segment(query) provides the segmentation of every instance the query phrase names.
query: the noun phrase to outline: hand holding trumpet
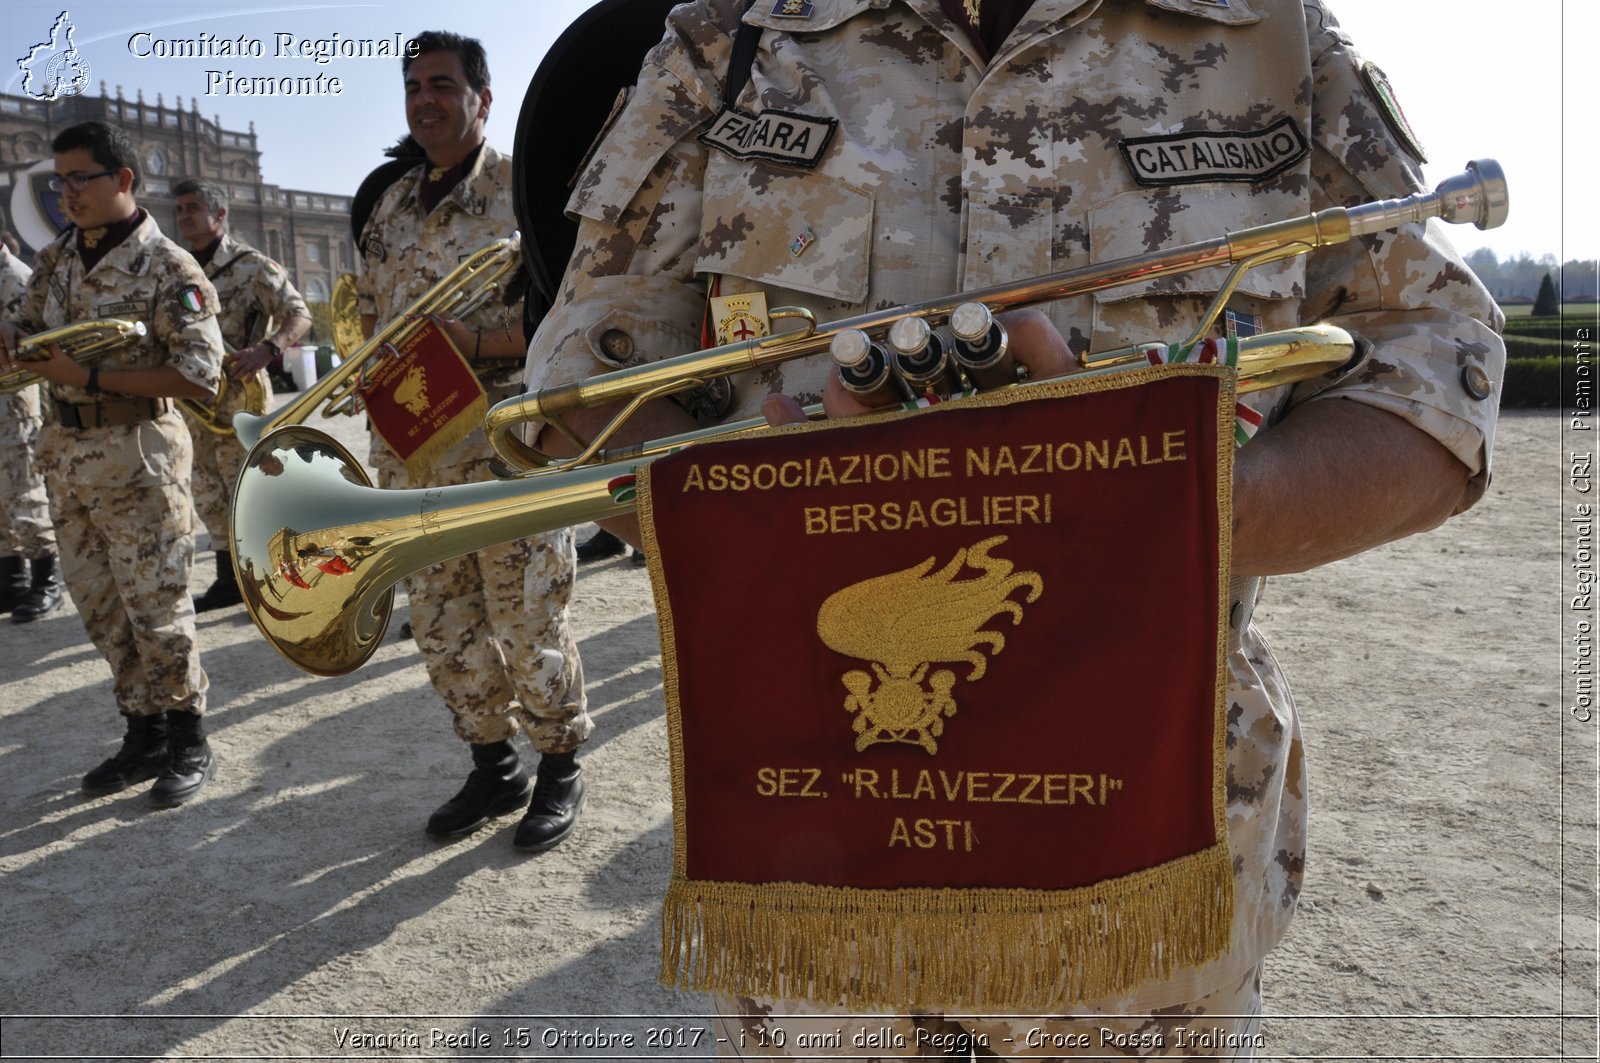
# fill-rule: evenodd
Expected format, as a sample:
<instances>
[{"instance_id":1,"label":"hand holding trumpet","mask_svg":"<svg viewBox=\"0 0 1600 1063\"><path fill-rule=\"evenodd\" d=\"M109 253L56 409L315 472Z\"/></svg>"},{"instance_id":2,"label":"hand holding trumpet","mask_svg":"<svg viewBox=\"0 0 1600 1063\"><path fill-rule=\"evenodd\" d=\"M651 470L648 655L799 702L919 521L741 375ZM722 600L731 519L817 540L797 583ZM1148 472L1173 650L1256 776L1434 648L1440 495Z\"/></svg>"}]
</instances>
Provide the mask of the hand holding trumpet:
<instances>
[{"instance_id":1,"label":"hand holding trumpet","mask_svg":"<svg viewBox=\"0 0 1600 1063\"><path fill-rule=\"evenodd\" d=\"M274 349L264 341L244 348L225 357L223 364L224 370L233 381L242 381L269 365L274 357Z\"/></svg>"},{"instance_id":2,"label":"hand holding trumpet","mask_svg":"<svg viewBox=\"0 0 1600 1063\"><path fill-rule=\"evenodd\" d=\"M1083 365L1045 313L1035 308L1023 308L994 314L994 321L1004 329L1012 358L1030 380L1044 380L1079 371ZM838 367L829 372L823 395L823 406L830 420L870 413L877 407L864 402L844 385ZM776 393L763 400L762 413L772 426L801 423L807 419L799 403L791 397Z\"/></svg>"}]
</instances>

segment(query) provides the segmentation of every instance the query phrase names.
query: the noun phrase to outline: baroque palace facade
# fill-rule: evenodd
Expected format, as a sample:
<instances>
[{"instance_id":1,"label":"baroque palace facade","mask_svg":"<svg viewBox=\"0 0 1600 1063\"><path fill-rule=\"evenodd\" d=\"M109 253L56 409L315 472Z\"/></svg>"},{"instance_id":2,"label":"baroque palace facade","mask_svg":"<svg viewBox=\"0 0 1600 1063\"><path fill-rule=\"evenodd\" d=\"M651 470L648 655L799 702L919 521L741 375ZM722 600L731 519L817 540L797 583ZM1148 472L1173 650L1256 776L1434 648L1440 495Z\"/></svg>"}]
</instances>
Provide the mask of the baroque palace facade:
<instances>
[{"instance_id":1,"label":"baroque palace facade","mask_svg":"<svg viewBox=\"0 0 1600 1063\"><path fill-rule=\"evenodd\" d=\"M0 222L23 241L25 260L35 251L28 233L39 229L14 216L20 202L18 184L30 181L28 167L51 158L50 143L63 128L93 119L123 127L137 148L143 184L137 198L170 237L177 238L172 186L191 176L225 184L230 193L229 218L232 232L284 264L293 282L309 302L326 302L338 275L355 270L355 247L348 228L351 196L286 189L262 182L259 147L253 124L248 132L229 131L199 113L197 99L187 109L165 105L159 95L154 105L144 102L142 89L135 100L124 99L120 85L112 98L102 81L99 95L67 96L48 103L21 96L0 94Z\"/></svg>"}]
</instances>

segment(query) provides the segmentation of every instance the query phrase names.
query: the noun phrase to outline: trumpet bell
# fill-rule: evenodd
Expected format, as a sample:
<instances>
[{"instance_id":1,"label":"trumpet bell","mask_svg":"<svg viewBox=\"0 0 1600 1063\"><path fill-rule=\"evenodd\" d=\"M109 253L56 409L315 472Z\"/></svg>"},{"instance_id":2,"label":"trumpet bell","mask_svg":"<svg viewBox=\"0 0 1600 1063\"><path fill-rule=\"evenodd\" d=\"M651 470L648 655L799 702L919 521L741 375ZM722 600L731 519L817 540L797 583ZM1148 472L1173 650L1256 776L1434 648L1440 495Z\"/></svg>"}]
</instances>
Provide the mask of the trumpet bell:
<instances>
[{"instance_id":1,"label":"trumpet bell","mask_svg":"<svg viewBox=\"0 0 1600 1063\"><path fill-rule=\"evenodd\" d=\"M620 473L614 468L586 469L438 488L374 489L359 463L335 440L305 425L289 425L267 434L251 449L236 484L230 535L237 581L251 616L271 644L292 663L313 674L336 677L359 668L381 644L392 610L393 586L404 577L428 566L526 536L626 513L633 503L614 498L608 483Z\"/></svg>"},{"instance_id":2,"label":"trumpet bell","mask_svg":"<svg viewBox=\"0 0 1600 1063\"><path fill-rule=\"evenodd\" d=\"M327 513L344 505L352 493L389 494L375 489L358 461L340 443L313 429L292 425L271 433L252 449L239 476L230 534L236 579L252 619L282 656L306 671L327 677L345 674L364 663L382 642L393 610L393 584L408 572L391 573L392 564L372 547L383 535L385 521L380 517L330 529Z\"/></svg>"}]
</instances>

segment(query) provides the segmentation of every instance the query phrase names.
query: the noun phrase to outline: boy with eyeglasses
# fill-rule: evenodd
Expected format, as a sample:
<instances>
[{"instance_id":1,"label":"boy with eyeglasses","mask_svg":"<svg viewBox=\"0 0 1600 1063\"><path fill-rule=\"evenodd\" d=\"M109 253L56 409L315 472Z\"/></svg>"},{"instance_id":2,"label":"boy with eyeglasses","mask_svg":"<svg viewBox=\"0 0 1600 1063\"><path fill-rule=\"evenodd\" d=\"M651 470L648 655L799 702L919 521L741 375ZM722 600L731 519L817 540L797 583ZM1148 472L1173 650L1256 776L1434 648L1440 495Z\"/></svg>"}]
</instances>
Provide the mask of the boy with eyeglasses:
<instances>
[{"instance_id":1,"label":"boy with eyeglasses","mask_svg":"<svg viewBox=\"0 0 1600 1063\"><path fill-rule=\"evenodd\" d=\"M219 384L222 352L214 289L193 257L166 237L134 198L141 182L133 146L122 130L93 121L66 128L53 141L56 187L73 226L38 254L22 305L12 320L0 322L0 367L23 367L47 381L50 415L39 436L39 459L50 486L50 506L67 586L91 638L112 669L114 698L127 727L120 751L83 776L84 794L112 794L154 777L151 799L159 806L175 806L193 797L213 775L216 763L202 728L208 682L199 659L189 583L195 545L190 487L193 442L172 398L210 399ZM104 317L144 322L143 338L80 364L52 346L39 361L16 362L16 343L29 333Z\"/></svg>"}]
</instances>

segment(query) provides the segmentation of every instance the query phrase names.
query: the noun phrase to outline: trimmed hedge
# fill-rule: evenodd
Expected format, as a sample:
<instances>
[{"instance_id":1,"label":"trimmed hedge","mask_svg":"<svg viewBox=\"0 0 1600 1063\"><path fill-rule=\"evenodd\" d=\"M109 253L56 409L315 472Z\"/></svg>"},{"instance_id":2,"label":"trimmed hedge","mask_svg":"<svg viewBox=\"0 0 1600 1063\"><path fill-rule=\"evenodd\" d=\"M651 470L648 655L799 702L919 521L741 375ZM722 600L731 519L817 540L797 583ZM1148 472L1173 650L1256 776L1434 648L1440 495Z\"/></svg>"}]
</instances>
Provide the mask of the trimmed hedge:
<instances>
[{"instance_id":1,"label":"trimmed hedge","mask_svg":"<svg viewBox=\"0 0 1600 1063\"><path fill-rule=\"evenodd\" d=\"M1562 341L1568 338L1571 323L1560 317L1526 317L1522 318L1507 318L1503 333L1508 338L1513 336L1522 337L1541 338Z\"/></svg>"},{"instance_id":2,"label":"trimmed hedge","mask_svg":"<svg viewBox=\"0 0 1600 1063\"><path fill-rule=\"evenodd\" d=\"M1577 352L1573 350L1571 344L1559 339L1548 339L1506 334L1505 339L1508 360L1518 360L1548 358L1575 358Z\"/></svg>"},{"instance_id":3,"label":"trimmed hedge","mask_svg":"<svg viewBox=\"0 0 1600 1063\"><path fill-rule=\"evenodd\" d=\"M1521 358L1508 361L1501 399L1501 408L1556 408L1562 406L1573 407L1577 379L1570 364L1566 366L1566 396L1562 396L1562 361L1555 357ZM1589 398L1594 399L1594 374L1592 370L1589 376Z\"/></svg>"}]
</instances>

